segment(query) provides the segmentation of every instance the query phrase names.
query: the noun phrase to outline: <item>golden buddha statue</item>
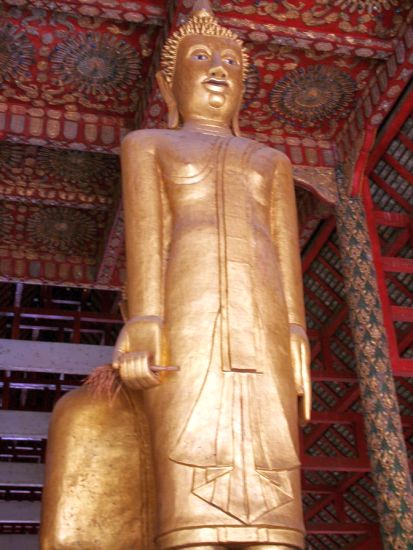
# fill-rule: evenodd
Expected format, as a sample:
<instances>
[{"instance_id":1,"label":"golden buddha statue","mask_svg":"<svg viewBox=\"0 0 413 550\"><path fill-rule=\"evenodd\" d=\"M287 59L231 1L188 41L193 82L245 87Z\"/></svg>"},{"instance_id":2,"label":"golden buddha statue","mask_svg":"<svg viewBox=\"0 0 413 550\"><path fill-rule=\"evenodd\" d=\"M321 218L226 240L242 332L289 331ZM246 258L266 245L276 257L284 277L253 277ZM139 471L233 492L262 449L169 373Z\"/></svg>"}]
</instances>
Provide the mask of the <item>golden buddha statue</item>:
<instances>
[{"instance_id":1,"label":"golden buddha statue","mask_svg":"<svg viewBox=\"0 0 413 550\"><path fill-rule=\"evenodd\" d=\"M306 336L295 200L290 160L279 151L239 136L238 119L248 59L236 34L218 24L206 2L200 1L188 21L175 32L165 45L158 81L169 110L167 130L135 130L124 139L121 150L126 236L128 318L117 343L112 366L120 373L122 388L110 405L83 388L60 400L54 415L50 434L41 539L43 550L73 548L119 550L152 548L153 528L156 548L163 550L179 548L214 550L246 548L250 550L305 548L301 503L298 425L309 420L311 404L308 340Z\"/></svg>"}]
</instances>

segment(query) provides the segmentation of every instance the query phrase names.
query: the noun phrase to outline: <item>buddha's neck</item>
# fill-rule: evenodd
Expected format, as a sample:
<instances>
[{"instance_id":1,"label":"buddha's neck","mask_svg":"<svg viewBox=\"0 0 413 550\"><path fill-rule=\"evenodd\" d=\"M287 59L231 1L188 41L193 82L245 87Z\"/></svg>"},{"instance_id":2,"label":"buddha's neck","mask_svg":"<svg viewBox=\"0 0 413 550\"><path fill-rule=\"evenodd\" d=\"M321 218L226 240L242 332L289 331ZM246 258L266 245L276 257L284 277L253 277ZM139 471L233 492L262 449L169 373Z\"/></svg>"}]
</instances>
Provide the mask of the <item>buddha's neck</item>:
<instances>
[{"instance_id":1,"label":"buddha's neck","mask_svg":"<svg viewBox=\"0 0 413 550\"><path fill-rule=\"evenodd\" d=\"M226 124L213 121L197 119L192 119L184 122L181 130L191 132L197 132L206 134L217 135L232 135L232 131Z\"/></svg>"}]
</instances>

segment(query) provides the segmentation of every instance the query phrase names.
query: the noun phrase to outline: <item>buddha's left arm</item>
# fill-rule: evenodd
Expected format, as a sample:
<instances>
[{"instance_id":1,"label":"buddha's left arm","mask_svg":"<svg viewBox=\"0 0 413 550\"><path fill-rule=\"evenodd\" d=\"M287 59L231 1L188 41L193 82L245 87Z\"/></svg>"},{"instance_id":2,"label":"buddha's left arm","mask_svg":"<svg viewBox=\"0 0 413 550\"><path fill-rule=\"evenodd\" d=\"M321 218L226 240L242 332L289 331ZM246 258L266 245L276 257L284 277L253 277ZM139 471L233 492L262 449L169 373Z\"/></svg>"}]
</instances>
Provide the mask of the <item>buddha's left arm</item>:
<instances>
[{"instance_id":1,"label":"buddha's left arm","mask_svg":"<svg viewBox=\"0 0 413 550\"><path fill-rule=\"evenodd\" d=\"M287 157L279 152L276 159L272 190L271 213L271 224L272 238L276 251L280 266L284 295L288 311L288 318L290 329L290 335L291 355L297 392L300 397L300 416L303 424L310 420L311 402L310 351L306 330L301 263L299 249L298 222L291 163Z\"/></svg>"}]
</instances>

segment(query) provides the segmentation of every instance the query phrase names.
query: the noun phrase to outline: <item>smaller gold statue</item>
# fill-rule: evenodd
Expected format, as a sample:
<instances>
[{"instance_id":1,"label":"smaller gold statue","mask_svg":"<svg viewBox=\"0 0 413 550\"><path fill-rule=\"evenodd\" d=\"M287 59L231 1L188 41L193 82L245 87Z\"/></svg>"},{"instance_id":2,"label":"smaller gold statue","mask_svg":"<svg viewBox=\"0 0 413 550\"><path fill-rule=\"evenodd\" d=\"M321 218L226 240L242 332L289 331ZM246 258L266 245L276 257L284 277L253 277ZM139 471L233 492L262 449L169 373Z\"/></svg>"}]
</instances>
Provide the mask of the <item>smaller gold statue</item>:
<instances>
[{"instance_id":1,"label":"smaller gold statue","mask_svg":"<svg viewBox=\"0 0 413 550\"><path fill-rule=\"evenodd\" d=\"M52 424L42 532L43 550L73 548L118 550L152 548L152 505L156 510L156 547L160 549L304 549L298 449L298 423L308 421L311 408L308 341L306 337L295 201L290 161L280 152L239 136L238 119L248 60L238 36L218 24L207 2L198 2L189 20L173 34L165 46L158 81L169 110L168 130L143 130L130 133L122 144L122 170L124 191L129 319L118 339L113 363L124 384L111 409L100 400L92 402L84 389L58 406ZM107 427L113 430L113 449L106 434ZM84 460L90 460L98 470L88 471ZM154 465L151 471L148 432L150 437ZM156 496L151 479L155 475Z\"/></svg>"}]
</instances>

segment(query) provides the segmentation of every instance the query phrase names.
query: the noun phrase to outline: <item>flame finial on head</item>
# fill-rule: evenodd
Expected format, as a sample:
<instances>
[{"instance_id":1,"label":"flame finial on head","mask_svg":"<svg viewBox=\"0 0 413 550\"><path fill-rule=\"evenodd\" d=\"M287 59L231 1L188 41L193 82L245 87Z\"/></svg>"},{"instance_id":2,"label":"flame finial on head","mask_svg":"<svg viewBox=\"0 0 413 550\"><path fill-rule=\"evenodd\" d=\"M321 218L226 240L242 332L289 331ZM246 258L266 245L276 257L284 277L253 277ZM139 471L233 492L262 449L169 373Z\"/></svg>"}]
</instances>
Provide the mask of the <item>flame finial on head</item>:
<instances>
[{"instance_id":1,"label":"flame finial on head","mask_svg":"<svg viewBox=\"0 0 413 550\"><path fill-rule=\"evenodd\" d=\"M244 78L245 79L248 69L249 62L247 53L242 42L236 34L231 30L220 25L213 13L209 0L195 0L191 14L187 21L174 32L167 40L162 50L161 61L161 66L166 79L171 84L175 69L178 48L179 44L184 37L194 35L214 36L226 38L232 40L240 47L242 55L242 67Z\"/></svg>"},{"instance_id":2,"label":"flame finial on head","mask_svg":"<svg viewBox=\"0 0 413 550\"><path fill-rule=\"evenodd\" d=\"M195 0L193 6L191 13L191 17L195 15L199 17L207 17L209 16L214 17L214 16L211 4L210 4L209 0Z\"/></svg>"}]
</instances>

